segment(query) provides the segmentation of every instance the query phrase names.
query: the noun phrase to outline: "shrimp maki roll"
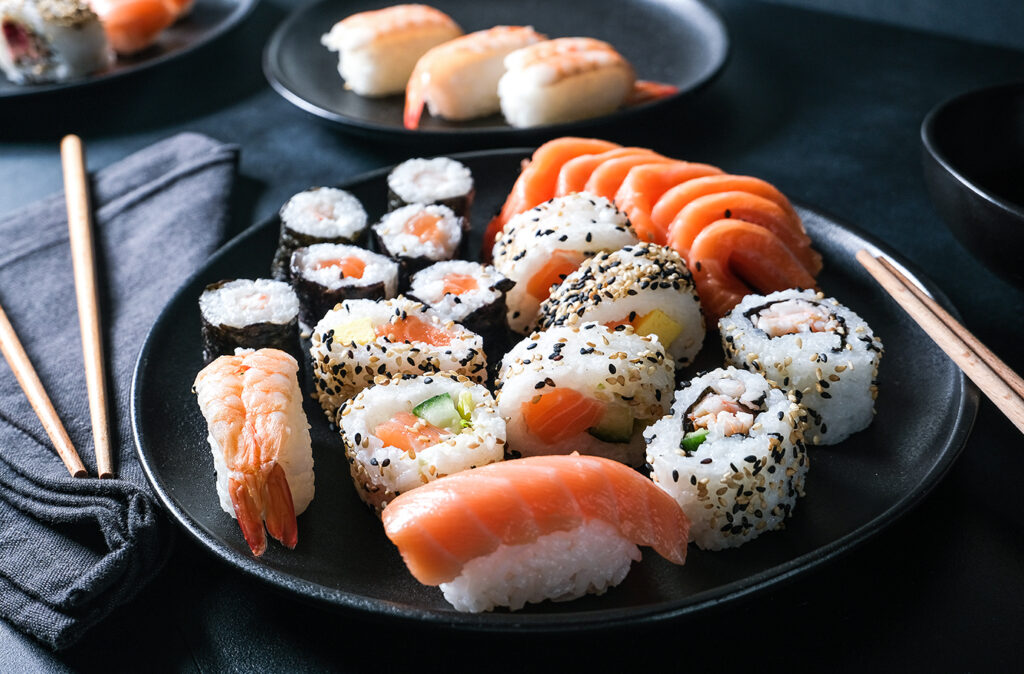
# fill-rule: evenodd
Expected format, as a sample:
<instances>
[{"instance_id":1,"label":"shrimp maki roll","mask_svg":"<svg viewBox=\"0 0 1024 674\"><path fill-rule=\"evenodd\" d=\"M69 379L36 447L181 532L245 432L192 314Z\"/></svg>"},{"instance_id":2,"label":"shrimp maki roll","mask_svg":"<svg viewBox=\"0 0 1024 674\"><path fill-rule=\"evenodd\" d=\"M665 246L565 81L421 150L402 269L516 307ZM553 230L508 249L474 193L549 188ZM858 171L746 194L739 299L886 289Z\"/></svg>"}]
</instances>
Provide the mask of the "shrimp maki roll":
<instances>
[{"instance_id":1,"label":"shrimp maki roll","mask_svg":"<svg viewBox=\"0 0 1024 674\"><path fill-rule=\"evenodd\" d=\"M396 166L387 176L388 196L388 210L392 211L411 204L440 205L448 206L457 216L464 218L464 228L468 226L472 204L475 194L474 181L470 170L462 163L446 157L438 157L433 159L418 158L410 159Z\"/></svg>"},{"instance_id":2,"label":"shrimp maki roll","mask_svg":"<svg viewBox=\"0 0 1024 674\"><path fill-rule=\"evenodd\" d=\"M315 244L311 246L299 248L292 253L289 275L300 304L300 325L303 335L308 336L312 327L331 309L338 303L347 299L391 299L397 294L398 278L398 266L393 260L359 247L342 244Z\"/></svg>"},{"instance_id":3,"label":"shrimp maki roll","mask_svg":"<svg viewBox=\"0 0 1024 674\"><path fill-rule=\"evenodd\" d=\"M97 14L83 0L0 0L0 68L9 80L16 84L32 84L72 80L105 69L113 63L114 55Z\"/></svg>"},{"instance_id":4,"label":"shrimp maki roll","mask_svg":"<svg viewBox=\"0 0 1024 674\"><path fill-rule=\"evenodd\" d=\"M272 263L272 276L279 280L289 280L291 255L297 248L322 243L337 243L348 244L357 243L362 237L367 227L368 217L364 208L355 196L341 189L325 187L313 187L295 195L281 208L280 215L281 226L278 247Z\"/></svg>"},{"instance_id":5,"label":"shrimp maki roll","mask_svg":"<svg viewBox=\"0 0 1024 674\"><path fill-rule=\"evenodd\" d=\"M464 218L458 217L448 206L436 205L412 204L387 213L372 229L377 250L399 262L400 288L407 288L410 276L417 271L437 261L453 259L461 246L466 229Z\"/></svg>"},{"instance_id":6,"label":"shrimp maki roll","mask_svg":"<svg viewBox=\"0 0 1024 674\"><path fill-rule=\"evenodd\" d=\"M730 367L711 371L686 383L676 394L671 413L643 432L648 443L647 458L655 484L675 498L691 521L690 536L701 549L716 550L739 546L764 532L781 528L803 493L808 460L802 440L806 414L802 407L761 375Z\"/></svg>"},{"instance_id":7,"label":"shrimp maki roll","mask_svg":"<svg viewBox=\"0 0 1024 674\"><path fill-rule=\"evenodd\" d=\"M700 349L704 338L705 326L694 282L684 261L674 250L654 244L641 243L609 253L601 253L587 260L561 284L541 306L540 328L544 329L553 326L595 321L612 327L631 324L638 335L656 335L678 368L689 366Z\"/></svg>"},{"instance_id":8,"label":"shrimp maki roll","mask_svg":"<svg viewBox=\"0 0 1024 674\"><path fill-rule=\"evenodd\" d=\"M644 453L643 428L665 414L669 409L674 382L673 364L656 338L636 335L630 327L612 330L598 323L588 323L578 327L562 326L532 335L515 345L502 362L497 395L500 413L507 421L509 451L512 456L579 453L606 457L635 467L643 464Z\"/></svg>"},{"instance_id":9,"label":"shrimp maki roll","mask_svg":"<svg viewBox=\"0 0 1024 674\"><path fill-rule=\"evenodd\" d=\"M437 373L429 375L405 375L391 379L381 376L342 407L338 419L352 478L359 496L378 516L391 500L403 493L450 474L503 460L506 425L498 414L493 397L485 387L455 373Z\"/></svg>"},{"instance_id":10,"label":"shrimp maki roll","mask_svg":"<svg viewBox=\"0 0 1024 674\"><path fill-rule=\"evenodd\" d=\"M639 242L625 215L608 200L585 193L576 193L552 199L513 217L505 226L493 249L493 264L499 272L516 282L516 286L508 294L508 320L511 328L521 334L527 334L535 328L541 303L549 297L552 287L558 285L586 259L604 251L611 251Z\"/></svg>"},{"instance_id":11,"label":"shrimp maki roll","mask_svg":"<svg viewBox=\"0 0 1024 674\"><path fill-rule=\"evenodd\" d=\"M237 519L243 535L253 554L259 557L266 549L266 532L290 549L296 547L298 536L296 517L307 508L314 495L314 474L309 426L302 407L302 396L296 376L298 365L293 357L277 349L261 349L217 358L197 375L194 386L200 408L209 426L209 441L217 474L216 487L222 509Z\"/></svg>"},{"instance_id":12,"label":"shrimp maki roll","mask_svg":"<svg viewBox=\"0 0 1024 674\"><path fill-rule=\"evenodd\" d=\"M437 313L420 303L403 297L390 300L346 300L325 315L313 331L310 353L312 358L314 379L313 396L321 405L330 421L334 422L342 403L373 383L376 376L395 377L405 374L427 374L443 371L456 372L482 384L486 379L486 359L481 338L462 326L442 319Z\"/></svg>"},{"instance_id":13,"label":"shrimp maki roll","mask_svg":"<svg viewBox=\"0 0 1024 674\"><path fill-rule=\"evenodd\" d=\"M299 300L289 284L267 279L236 279L221 281L207 286L199 299L204 359L207 364L220 355L233 355L236 348L256 349L263 348L277 348L295 356L299 354L298 327Z\"/></svg>"},{"instance_id":14,"label":"shrimp maki roll","mask_svg":"<svg viewBox=\"0 0 1024 674\"><path fill-rule=\"evenodd\" d=\"M836 300L813 290L786 290L765 295L748 295L719 323L724 352L729 363L760 373L783 388L791 391L806 408L810 421L807 437L809 442L818 445L836 444L868 426L873 419L879 366L883 351L881 341L862 318Z\"/></svg>"}]
</instances>

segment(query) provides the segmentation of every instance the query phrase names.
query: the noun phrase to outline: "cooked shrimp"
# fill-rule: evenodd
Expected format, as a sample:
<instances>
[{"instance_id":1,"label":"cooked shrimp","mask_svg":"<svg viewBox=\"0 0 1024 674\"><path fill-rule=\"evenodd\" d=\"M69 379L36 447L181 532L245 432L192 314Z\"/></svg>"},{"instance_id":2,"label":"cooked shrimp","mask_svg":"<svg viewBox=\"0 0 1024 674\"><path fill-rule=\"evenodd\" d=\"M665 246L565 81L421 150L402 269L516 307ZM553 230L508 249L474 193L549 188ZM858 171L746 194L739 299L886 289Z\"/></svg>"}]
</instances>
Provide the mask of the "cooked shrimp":
<instances>
[{"instance_id":1,"label":"cooked shrimp","mask_svg":"<svg viewBox=\"0 0 1024 674\"><path fill-rule=\"evenodd\" d=\"M173 23L179 16L178 8L168 0L89 0L90 6L100 19L112 47L120 55L131 55L152 45L162 31Z\"/></svg>"},{"instance_id":2,"label":"cooked shrimp","mask_svg":"<svg viewBox=\"0 0 1024 674\"><path fill-rule=\"evenodd\" d=\"M754 422L754 412L733 397L720 394L711 394L705 396L694 408L690 414L690 418L695 428L710 429L715 426L724 436L747 433Z\"/></svg>"},{"instance_id":3,"label":"cooked shrimp","mask_svg":"<svg viewBox=\"0 0 1024 674\"><path fill-rule=\"evenodd\" d=\"M752 323L772 337L798 333L835 331L839 326L836 317L824 307L801 299L793 299L775 303L751 317Z\"/></svg>"}]
</instances>

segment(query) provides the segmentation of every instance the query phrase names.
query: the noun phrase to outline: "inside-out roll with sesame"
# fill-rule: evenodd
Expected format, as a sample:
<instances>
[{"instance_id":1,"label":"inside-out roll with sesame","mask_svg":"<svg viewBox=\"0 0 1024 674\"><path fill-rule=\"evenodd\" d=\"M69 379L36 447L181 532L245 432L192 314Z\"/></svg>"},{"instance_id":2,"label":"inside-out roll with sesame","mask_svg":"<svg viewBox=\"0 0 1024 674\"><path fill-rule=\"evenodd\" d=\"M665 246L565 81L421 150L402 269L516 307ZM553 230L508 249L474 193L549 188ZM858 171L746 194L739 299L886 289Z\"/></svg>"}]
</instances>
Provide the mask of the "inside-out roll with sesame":
<instances>
[{"instance_id":1,"label":"inside-out roll with sesame","mask_svg":"<svg viewBox=\"0 0 1024 674\"><path fill-rule=\"evenodd\" d=\"M515 331L525 335L535 327L541 303L549 297L552 286L557 286L586 259L604 251L611 251L638 243L636 235L624 214L607 199L580 192L552 199L513 217L505 226L493 247L493 264L498 271L517 283L507 297L509 325Z\"/></svg>"},{"instance_id":2,"label":"inside-out roll with sesame","mask_svg":"<svg viewBox=\"0 0 1024 674\"><path fill-rule=\"evenodd\" d=\"M420 158L410 159L396 166L387 177L388 194L387 199L389 211L413 204L435 204L447 206L468 225L473 199L475 195L474 181L470 169L460 162L447 157L437 157L432 159Z\"/></svg>"},{"instance_id":3,"label":"inside-out roll with sesame","mask_svg":"<svg viewBox=\"0 0 1024 674\"><path fill-rule=\"evenodd\" d=\"M395 378L378 377L373 385L362 391L342 407L338 421L354 484L361 499L379 515L390 501L401 494L441 477L503 460L506 422L499 416L493 397L486 388L461 375L450 373L438 373L429 375L405 375Z\"/></svg>"},{"instance_id":4,"label":"inside-out roll with sesame","mask_svg":"<svg viewBox=\"0 0 1024 674\"><path fill-rule=\"evenodd\" d=\"M791 289L765 295L748 295L727 315L720 320L719 326L727 362L762 374L785 389L790 390L807 409L810 422L806 437L810 443L824 445L835 444L869 425L873 419L879 365L883 351L881 341L862 318L836 300L816 291Z\"/></svg>"},{"instance_id":5,"label":"inside-out roll with sesame","mask_svg":"<svg viewBox=\"0 0 1024 674\"><path fill-rule=\"evenodd\" d=\"M318 400L330 421L334 422L342 403L373 383L376 376L396 377L405 374L426 374L443 371L455 372L481 383L486 380L487 368L482 339L459 324L441 318L438 314L421 303L399 296L391 301L346 300L325 315L314 328L310 350L314 376L313 397Z\"/></svg>"},{"instance_id":6,"label":"inside-out roll with sesame","mask_svg":"<svg viewBox=\"0 0 1024 674\"><path fill-rule=\"evenodd\" d=\"M297 248L322 243L357 243L364 235L368 222L368 216L360 201L352 194L344 190L327 187L312 187L293 196L281 209L279 214L281 223L278 247L272 263L272 276L279 280L289 280L291 255Z\"/></svg>"},{"instance_id":7,"label":"inside-out roll with sesame","mask_svg":"<svg viewBox=\"0 0 1024 674\"><path fill-rule=\"evenodd\" d=\"M630 324L639 335L656 335L678 368L689 366L702 346L705 332L705 325L694 283L683 259L674 250L655 244L641 243L609 253L601 253L583 262L579 269L569 275L541 305L539 323L541 328L595 321L611 326Z\"/></svg>"},{"instance_id":8,"label":"inside-out roll with sesame","mask_svg":"<svg viewBox=\"0 0 1024 674\"><path fill-rule=\"evenodd\" d=\"M644 456L643 427L667 413L674 384L674 365L656 339L635 334L629 326L614 331L599 323L588 323L581 326L560 326L525 338L511 349L502 362L497 395L500 413L507 420L508 446L511 456L580 453L606 457L634 466L642 465Z\"/></svg>"},{"instance_id":9,"label":"inside-out roll with sesame","mask_svg":"<svg viewBox=\"0 0 1024 674\"><path fill-rule=\"evenodd\" d=\"M372 228L375 245L380 252L396 260L399 264L401 288L406 288L411 275L437 261L450 260L456 256L462 245L465 230L464 219L458 216L447 206L439 205L411 204L385 214L379 223Z\"/></svg>"},{"instance_id":10,"label":"inside-out roll with sesame","mask_svg":"<svg viewBox=\"0 0 1024 674\"><path fill-rule=\"evenodd\" d=\"M690 535L700 548L711 550L736 547L766 531L781 528L803 493L809 459L802 440L807 413L790 396L759 374L731 367L714 370L689 381L676 393L671 414L644 431L653 482L675 498L691 521Z\"/></svg>"},{"instance_id":11,"label":"inside-out roll with sesame","mask_svg":"<svg viewBox=\"0 0 1024 674\"><path fill-rule=\"evenodd\" d=\"M356 246L341 244L315 244L296 249L292 255L289 275L300 304L300 323L303 334L308 336L313 326L335 305L347 299L389 299L396 296L398 285L398 264L391 259Z\"/></svg>"},{"instance_id":12,"label":"inside-out roll with sesame","mask_svg":"<svg viewBox=\"0 0 1024 674\"><path fill-rule=\"evenodd\" d=\"M297 358L299 354L298 326L299 301L291 287L283 282L266 279L235 279L222 281L206 286L199 299L204 362L209 363L220 355L233 355L237 348L251 349L276 348L286 352Z\"/></svg>"}]
</instances>

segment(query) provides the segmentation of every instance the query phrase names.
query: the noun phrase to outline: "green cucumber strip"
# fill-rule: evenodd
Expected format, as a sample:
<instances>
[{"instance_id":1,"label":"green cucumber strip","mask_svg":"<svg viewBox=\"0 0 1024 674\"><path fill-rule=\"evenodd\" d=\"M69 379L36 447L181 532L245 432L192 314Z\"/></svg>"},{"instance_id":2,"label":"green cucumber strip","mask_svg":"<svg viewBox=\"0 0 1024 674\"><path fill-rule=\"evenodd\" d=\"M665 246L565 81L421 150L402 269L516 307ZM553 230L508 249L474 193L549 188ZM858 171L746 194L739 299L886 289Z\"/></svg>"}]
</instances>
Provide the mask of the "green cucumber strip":
<instances>
[{"instance_id":1,"label":"green cucumber strip","mask_svg":"<svg viewBox=\"0 0 1024 674\"><path fill-rule=\"evenodd\" d=\"M709 431L706 429L699 430L686 433L680 443L680 448L687 452L695 451L706 439Z\"/></svg>"},{"instance_id":2,"label":"green cucumber strip","mask_svg":"<svg viewBox=\"0 0 1024 674\"><path fill-rule=\"evenodd\" d=\"M462 419L450 394L446 393L429 398L413 408L412 413L439 428L443 428L453 432L458 432L461 427Z\"/></svg>"}]
</instances>

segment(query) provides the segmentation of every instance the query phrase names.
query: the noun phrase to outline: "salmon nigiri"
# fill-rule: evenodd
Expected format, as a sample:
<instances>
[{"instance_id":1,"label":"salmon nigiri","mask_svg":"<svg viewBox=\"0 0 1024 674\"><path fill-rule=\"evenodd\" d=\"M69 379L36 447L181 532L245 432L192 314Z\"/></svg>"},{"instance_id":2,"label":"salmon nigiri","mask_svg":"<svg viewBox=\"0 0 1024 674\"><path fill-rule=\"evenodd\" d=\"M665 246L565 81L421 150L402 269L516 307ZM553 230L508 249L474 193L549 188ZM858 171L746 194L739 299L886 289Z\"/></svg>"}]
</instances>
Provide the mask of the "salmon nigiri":
<instances>
[{"instance_id":1,"label":"salmon nigiri","mask_svg":"<svg viewBox=\"0 0 1024 674\"><path fill-rule=\"evenodd\" d=\"M440 586L446 598L457 610L477 612L503 605L516 610L529 602L573 599L590 592L599 594L622 581L634 561L640 560L639 545L649 546L672 563L684 564L690 522L674 500L637 471L612 460L575 454L558 456L538 456L496 463L445 477L405 493L391 502L382 514L386 534L398 548L410 572L423 584Z\"/></svg>"}]
</instances>

